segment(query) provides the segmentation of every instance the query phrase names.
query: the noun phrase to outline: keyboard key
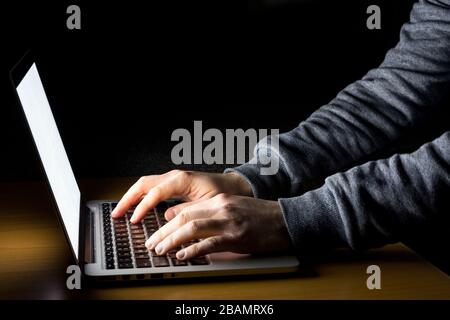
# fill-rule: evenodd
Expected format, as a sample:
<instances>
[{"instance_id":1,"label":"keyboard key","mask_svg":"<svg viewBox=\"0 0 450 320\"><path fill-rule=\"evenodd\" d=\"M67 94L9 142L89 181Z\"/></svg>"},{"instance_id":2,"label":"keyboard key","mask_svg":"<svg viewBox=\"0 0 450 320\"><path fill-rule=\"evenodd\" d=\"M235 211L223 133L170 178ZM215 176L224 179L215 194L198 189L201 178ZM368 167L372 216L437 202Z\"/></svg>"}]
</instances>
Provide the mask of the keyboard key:
<instances>
[{"instance_id":1,"label":"keyboard key","mask_svg":"<svg viewBox=\"0 0 450 320\"><path fill-rule=\"evenodd\" d=\"M151 267L151 263L149 259L148 258L146 259L136 259L136 266L139 268L144 268Z\"/></svg>"},{"instance_id":2,"label":"keyboard key","mask_svg":"<svg viewBox=\"0 0 450 320\"><path fill-rule=\"evenodd\" d=\"M153 259L153 263L155 267L165 267L169 266L169 262L166 257L162 256L154 256Z\"/></svg>"},{"instance_id":3,"label":"keyboard key","mask_svg":"<svg viewBox=\"0 0 450 320\"><path fill-rule=\"evenodd\" d=\"M138 245L133 246L134 252L136 252L140 250L145 250L143 251L148 252L148 249L142 244Z\"/></svg>"},{"instance_id":4,"label":"keyboard key","mask_svg":"<svg viewBox=\"0 0 450 320\"><path fill-rule=\"evenodd\" d=\"M122 252L118 253L118 257L119 259L130 258L131 260L131 253L129 252Z\"/></svg>"},{"instance_id":5,"label":"keyboard key","mask_svg":"<svg viewBox=\"0 0 450 320\"><path fill-rule=\"evenodd\" d=\"M135 254L135 258L138 259L149 259L149 257L148 253L142 253L136 254L136 251Z\"/></svg>"},{"instance_id":6,"label":"keyboard key","mask_svg":"<svg viewBox=\"0 0 450 320\"><path fill-rule=\"evenodd\" d=\"M115 269L115 264L113 263L107 263L106 266L107 269Z\"/></svg>"},{"instance_id":7,"label":"keyboard key","mask_svg":"<svg viewBox=\"0 0 450 320\"><path fill-rule=\"evenodd\" d=\"M171 259L173 266L187 266L187 261L183 261L176 259Z\"/></svg>"},{"instance_id":8,"label":"keyboard key","mask_svg":"<svg viewBox=\"0 0 450 320\"><path fill-rule=\"evenodd\" d=\"M145 234L142 234L138 235L132 235L132 239L133 241L138 240L146 240L146 238Z\"/></svg>"},{"instance_id":9,"label":"keyboard key","mask_svg":"<svg viewBox=\"0 0 450 320\"><path fill-rule=\"evenodd\" d=\"M190 263L193 265L205 265L209 264L208 259L207 261L206 257L197 257L192 259L191 258Z\"/></svg>"},{"instance_id":10,"label":"keyboard key","mask_svg":"<svg viewBox=\"0 0 450 320\"><path fill-rule=\"evenodd\" d=\"M136 255L144 254L148 256L148 250L146 249L134 249L135 256Z\"/></svg>"},{"instance_id":11,"label":"keyboard key","mask_svg":"<svg viewBox=\"0 0 450 320\"><path fill-rule=\"evenodd\" d=\"M133 264L130 262L128 263L119 263L118 266L119 264L119 269L124 269L133 268Z\"/></svg>"},{"instance_id":12,"label":"keyboard key","mask_svg":"<svg viewBox=\"0 0 450 320\"><path fill-rule=\"evenodd\" d=\"M118 262L121 263L130 263L132 262L131 257L126 258L128 257L124 258L118 258Z\"/></svg>"},{"instance_id":13,"label":"keyboard key","mask_svg":"<svg viewBox=\"0 0 450 320\"><path fill-rule=\"evenodd\" d=\"M172 250L167 253L167 255L171 258L175 258L176 256L176 252L178 251L174 250Z\"/></svg>"}]
</instances>

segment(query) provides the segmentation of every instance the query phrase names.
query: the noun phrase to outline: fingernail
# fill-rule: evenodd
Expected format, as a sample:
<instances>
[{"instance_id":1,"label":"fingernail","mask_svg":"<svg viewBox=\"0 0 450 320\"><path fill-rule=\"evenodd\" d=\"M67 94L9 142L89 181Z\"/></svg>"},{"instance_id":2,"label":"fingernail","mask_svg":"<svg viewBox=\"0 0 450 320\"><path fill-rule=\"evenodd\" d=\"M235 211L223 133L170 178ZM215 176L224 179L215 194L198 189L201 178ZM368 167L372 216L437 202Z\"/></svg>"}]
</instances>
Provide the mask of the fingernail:
<instances>
[{"instance_id":1,"label":"fingernail","mask_svg":"<svg viewBox=\"0 0 450 320\"><path fill-rule=\"evenodd\" d=\"M175 216L175 211L172 209L167 209L165 216L166 216L166 219L170 219L173 218L174 214Z\"/></svg>"},{"instance_id":2,"label":"fingernail","mask_svg":"<svg viewBox=\"0 0 450 320\"><path fill-rule=\"evenodd\" d=\"M134 224L136 221L136 219L133 215L130 219L130 222Z\"/></svg>"},{"instance_id":3,"label":"fingernail","mask_svg":"<svg viewBox=\"0 0 450 320\"><path fill-rule=\"evenodd\" d=\"M183 259L185 256L185 250L180 250L182 251L177 252L177 258L179 259Z\"/></svg>"},{"instance_id":4,"label":"fingernail","mask_svg":"<svg viewBox=\"0 0 450 320\"><path fill-rule=\"evenodd\" d=\"M163 247L163 243L159 243L156 248L155 250L157 254L161 254L163 250L164 246Z\"/></svg>"}]
</instances>

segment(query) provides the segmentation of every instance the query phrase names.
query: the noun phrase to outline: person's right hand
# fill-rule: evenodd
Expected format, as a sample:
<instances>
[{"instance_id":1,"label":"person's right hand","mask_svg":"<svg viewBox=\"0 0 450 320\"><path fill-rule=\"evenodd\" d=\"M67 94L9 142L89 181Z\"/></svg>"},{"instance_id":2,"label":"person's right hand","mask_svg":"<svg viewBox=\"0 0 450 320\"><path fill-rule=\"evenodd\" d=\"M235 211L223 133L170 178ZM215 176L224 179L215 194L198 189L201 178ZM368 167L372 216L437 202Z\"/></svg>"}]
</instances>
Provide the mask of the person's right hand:
<instances>
[{"instance_id":1,"label":"person's right hand","mask_svg":"<svg viewBox=\"0 0 450 320\"><path fill-rule=\"evenodd\" d=\"M253 195L250 185L239 174L233 173L205 173L201 172L173 170L167 173L160 175L145 176L139 179L126 193L119 202L111 214L114 219L123 216L132 206L137 205L137 206L130 220L133 223L139 222L146 214L150 210L156 206L159 202L173 198L181 199L187 202L179 204L168 209L165 214L166 219L170 220L176 216L182 209L189 206L198 201L211 198L220 193L225 193L234 195L249 196Z\"/></svg>"}]
</instances>

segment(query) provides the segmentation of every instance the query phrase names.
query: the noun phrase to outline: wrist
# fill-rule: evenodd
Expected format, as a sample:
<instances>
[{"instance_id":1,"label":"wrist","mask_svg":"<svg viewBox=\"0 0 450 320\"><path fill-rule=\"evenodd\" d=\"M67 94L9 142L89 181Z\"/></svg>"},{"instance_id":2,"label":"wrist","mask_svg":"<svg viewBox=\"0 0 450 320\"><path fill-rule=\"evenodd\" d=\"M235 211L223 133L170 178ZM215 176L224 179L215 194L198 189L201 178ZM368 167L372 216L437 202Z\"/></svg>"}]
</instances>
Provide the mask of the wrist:
<instances>
[{"instance_id":1,"label":"wrist","mask_svg":"<svg viewBox=\"0 0 450 320\"><path fill-rule=\"evenodd\" d=\"M235 172L228 172L224 174L227 179L229 183L230 192L229 193L237 195L252 197L254 196L251 186L247 180L239 174Z\"/></svg>"}]
</instances>

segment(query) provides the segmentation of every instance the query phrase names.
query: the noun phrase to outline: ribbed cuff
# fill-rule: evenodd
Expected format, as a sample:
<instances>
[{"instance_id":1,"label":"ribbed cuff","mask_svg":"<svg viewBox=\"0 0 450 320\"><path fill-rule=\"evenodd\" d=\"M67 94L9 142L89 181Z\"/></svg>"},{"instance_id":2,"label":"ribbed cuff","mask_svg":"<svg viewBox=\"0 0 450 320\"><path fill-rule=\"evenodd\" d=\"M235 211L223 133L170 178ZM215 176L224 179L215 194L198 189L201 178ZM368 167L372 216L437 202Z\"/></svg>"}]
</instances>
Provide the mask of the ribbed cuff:
<instances>
[{"instance_id":1,"label":"ribbed cuff","mask_svg":"<svg viewBox=\"0 0 450 320\"><path fill-rule=\"evenodd\" d=\"M299 197L289 198L281 198L278 200L282 210L288 231L295 249L299 256L305 256L314 255L319 251L334 248L342 245L338 231L343 228L335 202L330 192L325 188L321 188L316 190L308 192Z\"/></svg>"},{"instance_id":2,"label":"ribbed cuff","mask_svg":"<svg viewBox=\"0 0 450 320\"><path fill-rule=\"evenodd\" d=\"M260 174L260 169L257 165L251 164L245 164L238 167L225 169L224 173L228 173L233 172L238 174L242 177L248 182L251 187L253 194L254 198L267 199L276 199L276 194L266 187L271 184L271 181L268 180L270 176L264 176Z\"/></svg>"}]
</instances>

